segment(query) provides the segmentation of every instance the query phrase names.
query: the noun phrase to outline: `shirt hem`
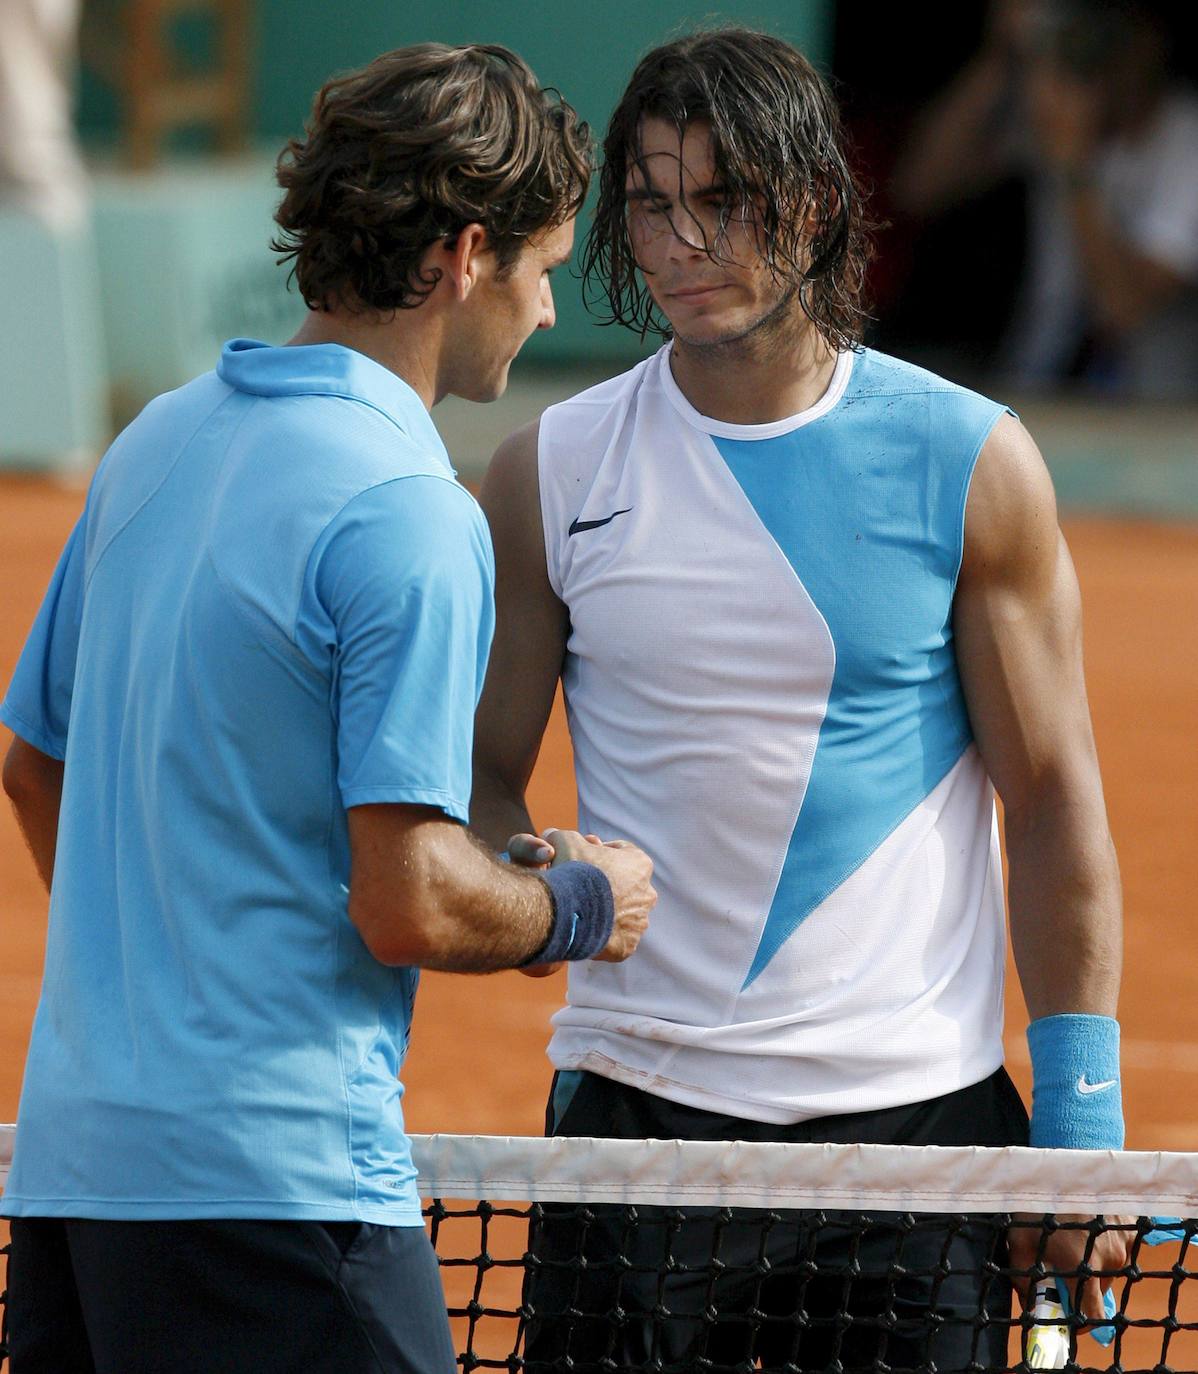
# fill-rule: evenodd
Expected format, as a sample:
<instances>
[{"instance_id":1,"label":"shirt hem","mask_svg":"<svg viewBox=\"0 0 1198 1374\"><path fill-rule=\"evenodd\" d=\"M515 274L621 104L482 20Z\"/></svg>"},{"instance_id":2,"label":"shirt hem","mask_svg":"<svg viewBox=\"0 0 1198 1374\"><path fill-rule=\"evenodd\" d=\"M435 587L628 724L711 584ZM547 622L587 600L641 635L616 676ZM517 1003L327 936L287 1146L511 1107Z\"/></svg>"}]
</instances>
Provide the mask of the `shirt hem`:
<instances>
[{"instance_id":1,"label":"shirt hem","mask_svg":"<svg viewBox=\"0 0 1198 1374\"><path fill-rule=\"evenodd\" d=\"M469 815L469 804L442 790L436 789L383 785L385 786L358 786L341 790L341 797L346 809L365 804L390 803L427 805L441 810L451 817L466 823Z\"/></svg>"},{"instance_id":2,"label":"shirt hem","mask_svg":"<svg viewBox=\"0 0 1198 1374\"><path fill-rule=\"evenodd\" d=\"M357 1204L285 1203L253 1200L209 1203L112 1201L87 1198L28 1198L5 1195L0 1198L0 1218L74 1218L104 1220L191 1220L216 1219L301 1221L346 1220L405 1227L424 1226L419 1203L391 1207Z\"/></svg>"},{"instance_id":3,"label":"shirt hem","mask_svg":"<svg viewBox=\"0 0 1198 1374\"><path fill-rule=\"evenodd\" d=\"M586 1071L686 1106L773 1125L791 1125L824 1117L886 1110L932 1100L982 1082L1004 1065L1002 1049L980 1061L982 1066L964 1071L943 1082L927 1081L927 1090L918 1096L870 1101L860 1098L838 1109L825 1102L814 1103L808 1108L784 1108L715 1092L647 1070L638 1070L597 1051L555 1053L551 1045L550 1058L555 1069Z\"/></svg>"},{"instance_id":4,"label":"shirt hem","mask_svg":"<svg viewBox=\"0 0 1198 1374\"><path fill-rule=\"evenodd\" d=\"M34 727L15 711L6 699L0 703L0 720L27 743L49 756L63 762L65 756L65 742L55 741Z\"/></svg>"}]
</instances>

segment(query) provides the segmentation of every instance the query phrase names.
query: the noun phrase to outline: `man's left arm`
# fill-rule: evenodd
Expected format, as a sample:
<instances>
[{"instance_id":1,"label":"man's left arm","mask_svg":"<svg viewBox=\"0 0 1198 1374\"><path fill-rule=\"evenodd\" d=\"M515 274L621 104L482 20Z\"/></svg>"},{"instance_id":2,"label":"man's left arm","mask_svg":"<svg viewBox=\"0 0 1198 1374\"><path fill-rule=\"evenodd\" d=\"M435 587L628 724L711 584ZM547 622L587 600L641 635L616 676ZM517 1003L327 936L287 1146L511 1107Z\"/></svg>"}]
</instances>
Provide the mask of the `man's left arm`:
<instances>
[{"instance_id":1,"label":"man's left arm","mask_svg":"<svg viewBox=\"0 0 1198 1374\"><path fill-rule=\"evenodd\" d=\"M12 803L19 825L31 852L39 874L48 891L52 882L64 769L62 761L44 753L16 735L7 753L3 767L3 786Z\"/></svg>"},{"instance_id":2,"label":"man's left arm","mask_svg":"<svg viewBox=\"0 0 1198 1374\"><path fill-rule=\"evenodd\" d=\"M71 711L82 612L86 510L75 526L63 550L0 707L0 718L15 734L3 764L3 786L14 807L20 827L32 853L40 877L49 891L54 867L67 738Z\"/></svg>"},{"instance_id":3,"label":"man's left arm","mask_svg":"<svg viewBox=\"0 0 1198 1374\"><path fill-rule=\"evenodd\" d=\"M1029 1031L1034 1080L1031 1144L1070 1148L1121 1148L1123 1137L1115 1014L1121 970L1121 901L1118 868L1106 814L1084 683L1077 579L1058 525L1052 483L1035 444L1015 418L1004 415L981 450L968 501L963 561L954 606L954 626L960 675L977 745L1004 806L1012 940L1018 972L1032 1022ZM1064 1232L1050 1237L1048 1251L1061 1271L1084 1259L1086 1235ZM1122 1234L1102 1234L1087 1261L1096 1271L1125 1263L1126 1245ZM1102 1315L1098 1284L1092 1279L1081 1296L1081 1308L1093 1317ZM1030 1265L1036 1252L1025 1253L1012 1235L1013 1258Z\"/></svg>"},{"instance_id":4,"label":"man's left arm","mask_svg":"<svg viewBox=\"0 0 1198 1374\"><path fill-rule=\"evenodd\" d=\"M1083 677L1080 600L1074 569L1058 525L1052 483L1035 444L1013 416L1000 419L979 456L968 503L964 555L955 601L954 628L960 674L975 738L1004 807L1012 942L1024 996L1032 1020L1057 1014L1115 1015L1121 968L1121 902L1118 869L1106 814Z\"/></svg>"}]
</instances>

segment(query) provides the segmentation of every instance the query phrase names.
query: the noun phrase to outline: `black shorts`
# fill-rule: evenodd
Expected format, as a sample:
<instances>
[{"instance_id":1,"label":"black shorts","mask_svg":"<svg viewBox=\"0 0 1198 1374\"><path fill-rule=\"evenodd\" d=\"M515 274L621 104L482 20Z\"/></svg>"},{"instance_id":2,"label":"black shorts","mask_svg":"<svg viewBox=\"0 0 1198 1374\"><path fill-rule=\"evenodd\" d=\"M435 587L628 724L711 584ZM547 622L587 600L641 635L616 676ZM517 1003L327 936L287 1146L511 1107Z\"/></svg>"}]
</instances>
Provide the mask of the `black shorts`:
<instances>
[{"instance_id":1,"label":"black shorts","mask_svg":"<svg viewBox=\"0 0 1198 1374\"><path fill-rule=\"evenodd\" d=\"M300 1374L453 1374L456 1366L437 1263L423 1228L350 1222L207 1220L137 1222L24 1218L11 1222L7 1312L12 1374Z\"/></svg>"},{"instance_id":2,"label":"black shorts","mask_svg":"<svg viewBox=\"0 0 1198 1374\"><path fill-rule=\"evenodd\" d=\"M683 1221L668 1208L554 1205L532 1227L529 1250L537 1258L527 1283L526 1371L533 1374L570 1369L576 1374L747 1370L973 1370L1006 1368L1011 1289L997 1271L1006 1263L1006 1240L990 1221L872 1214L867 1228L848 1212L766 1212L689 1208ZM979 1084L912 1106L777 1125L701 1111L586 1073L567 1099L559 1074L551 1094L547 1133L560 1136L934 1145L1026 1145L1027 1112L1004 1069Z\"/></svg>"}]
</instances>

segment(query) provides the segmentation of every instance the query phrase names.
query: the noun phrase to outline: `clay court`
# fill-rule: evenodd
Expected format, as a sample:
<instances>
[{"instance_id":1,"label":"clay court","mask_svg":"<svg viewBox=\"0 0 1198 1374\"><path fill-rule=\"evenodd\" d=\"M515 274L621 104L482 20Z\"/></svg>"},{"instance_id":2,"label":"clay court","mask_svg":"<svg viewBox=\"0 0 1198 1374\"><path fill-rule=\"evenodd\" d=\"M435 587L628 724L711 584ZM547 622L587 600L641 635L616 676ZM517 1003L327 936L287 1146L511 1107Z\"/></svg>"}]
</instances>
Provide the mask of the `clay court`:
<instances>
[{"instance_id":1,"label":"clay court","mask_svg":"<svg viewBox=\"0 0 1198 1374\"><path fill-rule=\"evenodd\" d=\"M1198 1041L1191 1014L1198 1001L1198 961L1192 956L1193 894L1198 888L1198 854L1193 823L1198 813L1198 525L1105 518L1071 518L1065 521L1086 604L1086 656L1093 713L1125 888L1127 929L1122 1011L1128 1148L1140 1150L1198 1150ZM423 978L406 1078L408 1125L415 1132L539 1134L550 1073L544 1054L549 1017L563 993L561 979L530 980L514 974L480 978L433 975ZM46 902L7 806L0 817L0 1121L15 1119L23 1058L38 992ZM6 591L0 626L0 681L6 682L53 565L83 500L83 487L9 476L0 479L0 579ZM574 802L568 739L559 709L532 784L533 814L539 825L574 823ZM1027 1090L1023 1005L1012 982L1007 998L1010 1065L1021 1089Z\"/></svg>"}]
</instances>

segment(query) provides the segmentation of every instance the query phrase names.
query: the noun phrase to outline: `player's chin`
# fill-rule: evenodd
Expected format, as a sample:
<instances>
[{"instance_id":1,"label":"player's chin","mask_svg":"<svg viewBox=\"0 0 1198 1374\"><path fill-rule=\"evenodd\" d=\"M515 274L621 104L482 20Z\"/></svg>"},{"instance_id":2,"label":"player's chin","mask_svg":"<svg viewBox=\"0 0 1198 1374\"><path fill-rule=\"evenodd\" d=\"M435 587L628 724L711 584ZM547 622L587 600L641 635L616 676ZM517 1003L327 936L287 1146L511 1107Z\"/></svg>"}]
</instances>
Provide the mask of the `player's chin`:
<instances>
[{"instance_id":1,"label":"player's chin","mask_svg":"<svg viewBox=\"0 0 1198 1374\"><path fill-rule=\"evenodd\" d=\"M734 342L744 337L749 331L740 320L729 318L711 317L678 321L673 328L674 335L684 343L693 347L713 347Z\"/></svg>"},{"instance_id":2,"label":"player's chin","mask_svg":"<svg viewBox=\"0 0 1198 1374\"><path fill-rule=\"evenodd\" d=\"M752 329L752 320L746 317L743 311L726 308L722 310L705 309L675 310L669 319L674 335L684 342L699 346L725 343L742 337Z\"/></svg>"},{"instance_id":3,"label":"player's chin","mask_svg":"<svg viewBox=\"0 0 1198 1374\"><path fill-rule=\"evenodd\" d=\"M463 399L476 403L488 403L499 399L507 390L511 360L507 360L500 368L490 372L477 374L471 381L469 389L458 393Z\"/></svg>"}]
</instances>

